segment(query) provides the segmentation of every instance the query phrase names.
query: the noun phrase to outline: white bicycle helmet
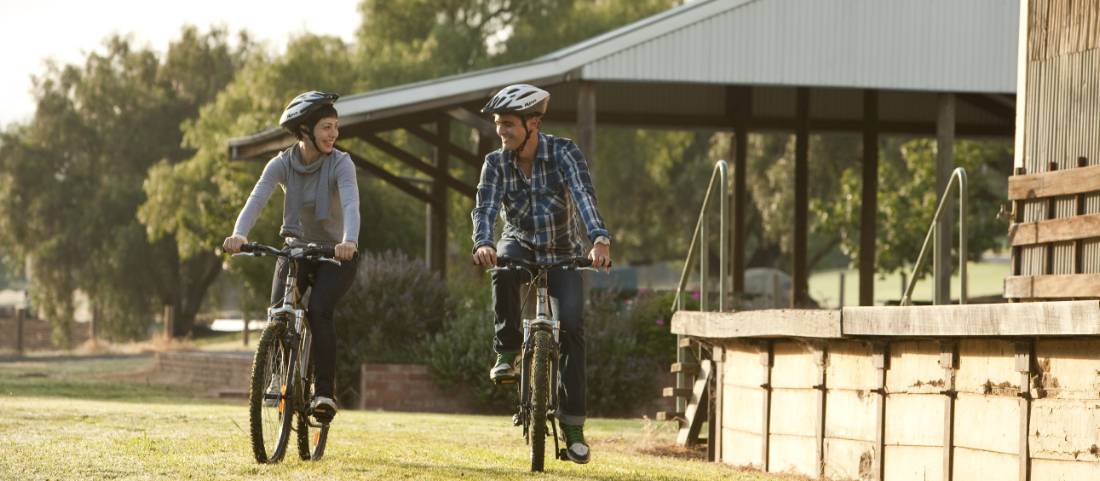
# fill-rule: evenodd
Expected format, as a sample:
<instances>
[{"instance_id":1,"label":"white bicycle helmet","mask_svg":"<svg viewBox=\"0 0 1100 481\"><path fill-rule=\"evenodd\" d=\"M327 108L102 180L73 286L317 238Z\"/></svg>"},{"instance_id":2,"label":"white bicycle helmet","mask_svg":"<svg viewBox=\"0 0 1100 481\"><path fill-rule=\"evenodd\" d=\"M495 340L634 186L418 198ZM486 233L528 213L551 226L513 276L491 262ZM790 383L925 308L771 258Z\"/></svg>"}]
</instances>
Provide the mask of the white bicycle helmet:
<instances>
[{"instance_id":1,"label":"white bicycle helmet","mask_svg":"<svg viewBox=\"0 0 1100 481\"><path fill-rule=\"evenodd\" d=\"M300 121L314 111L322 106L332 104L339 98L338 94L316 91L308 91L297 96L292 100L284 110L280 118L279 125L292 133L296 133L297 126Z\"/></svg>"},{"instance_id":2,"label":"white bicycle helmet","mask_svg":"<svg viewBox=\"0 0 1100 481\"><path fill-rule=\"evenodd\" d=\"M495 94L481 110L484 114L515 113L525 117L546 114L550 93L544 90L528 84L516 84L505 87Z\"/></svg>"}]
</instances>

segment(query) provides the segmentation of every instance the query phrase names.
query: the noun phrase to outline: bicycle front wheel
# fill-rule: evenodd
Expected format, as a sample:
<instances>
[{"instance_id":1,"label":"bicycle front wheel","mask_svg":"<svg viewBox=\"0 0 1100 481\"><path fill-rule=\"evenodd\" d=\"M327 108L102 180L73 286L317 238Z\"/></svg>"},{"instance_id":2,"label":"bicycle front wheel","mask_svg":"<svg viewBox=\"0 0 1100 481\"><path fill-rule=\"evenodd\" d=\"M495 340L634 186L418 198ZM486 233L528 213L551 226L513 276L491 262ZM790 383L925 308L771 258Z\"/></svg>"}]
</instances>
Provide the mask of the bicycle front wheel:
<instances>
[{"instance_id":1,"label":"bicycle front wheel","mask_svg":"<svg viewBox=\"0 0 1100 481\"><path fill-rule=\"evenodd\" d=\"M294 408L291 398L292 393L294 353L285 341L286 325L279 323L271 323L263 332L254 358L249 396L249 418L252 449L256 461L260 463L277 463L282 460L288 444Z\"/></svg>"},{"instance_id":2,"label":"bicycle front wheel","mask_svg":"<svg viewBox=\"0 0 1100 481\"><path fill-rule=\"evenodd\" d=\"M533 353L531 357L531 389L531 423L529 436L531 471L536 472L543 471L544 467L545 441L547 437L547 419L550 390L550 363L553 340L550 331L537 330L533 334Z\"/></svg>"}]
</instances>

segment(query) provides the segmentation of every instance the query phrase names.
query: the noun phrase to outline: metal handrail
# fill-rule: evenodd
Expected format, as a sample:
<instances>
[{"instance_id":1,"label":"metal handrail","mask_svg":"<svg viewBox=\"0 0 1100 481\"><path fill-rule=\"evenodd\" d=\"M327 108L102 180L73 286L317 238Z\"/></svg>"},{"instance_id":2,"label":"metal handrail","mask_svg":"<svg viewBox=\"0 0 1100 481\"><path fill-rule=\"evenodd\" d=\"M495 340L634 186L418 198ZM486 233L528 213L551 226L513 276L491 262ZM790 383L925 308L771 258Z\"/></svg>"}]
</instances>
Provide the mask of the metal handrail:
<instances>
[{"instance_id":1,"label":"metal handrail","mask_svg":"<svg viewBox=\"0 0 1100 481\"><path fill-rule=\"evenodd\" d=\"M725 309L727 268L726 256L729 250L729 242L726 223L728 208L728 166L726 160L718 160L716 164L706 190L703 202L676 292L674 300L674 311L684 307L683 294L689 271L695 252L695 247L701 238L705 238L705 225L704 221L716 178L720 179L719 187L720 207L720 232L719 236L720 252L719 295L718 308L721 312ZM701 247L700 286L700 311L705 309L706 276L707 272L705 248Z\"/></svg>"},{"instance_id":2,"label":"metal handrail","mask_svg":"<svg viewBox=\"0 0 1100 481\"><path fill-rule=\"evenodd\" d=\"M967 176L964 168L960 167L953 171L944 192L941 196L929 230L926 236L905 292L899 305L905 306L911 304L911 296L931 238L937 226L937 222L952 188L955 184L955 178L959 179L958 183L959 189L959 245L960 295L959 304L967 304L967 227L966 218Z\"/></svg>"}]
</instances>

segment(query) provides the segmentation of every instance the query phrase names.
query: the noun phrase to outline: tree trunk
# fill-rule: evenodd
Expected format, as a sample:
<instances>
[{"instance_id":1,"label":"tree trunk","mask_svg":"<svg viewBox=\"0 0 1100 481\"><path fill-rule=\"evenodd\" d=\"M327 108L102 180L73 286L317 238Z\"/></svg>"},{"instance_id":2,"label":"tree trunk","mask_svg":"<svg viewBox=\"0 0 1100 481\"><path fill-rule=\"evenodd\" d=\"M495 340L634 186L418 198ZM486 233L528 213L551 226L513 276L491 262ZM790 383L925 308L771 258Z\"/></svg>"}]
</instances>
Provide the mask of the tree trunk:
<instances>
[{"instance_id":1,"label":"tree trunk","mask_svg":"<svg viewBox=\"0 0 1100 481\"><path fill-rule=\"evenodd\" d=\"M183 262L180 271L180 275L175 305L175 316L173 330L173 337L184 337L190 334L194 326L195 318L209 287L221 272L221 259L213 255L199 255Z\"/></svg>"}]
</instances>

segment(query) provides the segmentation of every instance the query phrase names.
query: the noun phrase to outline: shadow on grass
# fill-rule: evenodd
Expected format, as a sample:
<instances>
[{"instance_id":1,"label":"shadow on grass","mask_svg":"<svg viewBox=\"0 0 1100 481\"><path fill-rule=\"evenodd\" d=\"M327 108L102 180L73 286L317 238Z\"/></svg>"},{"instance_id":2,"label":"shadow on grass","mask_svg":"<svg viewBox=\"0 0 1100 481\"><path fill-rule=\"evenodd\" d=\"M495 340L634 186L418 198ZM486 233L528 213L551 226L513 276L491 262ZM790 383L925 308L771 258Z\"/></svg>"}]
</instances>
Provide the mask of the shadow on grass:
<instances>
[{"instance_id":1,"label":"shadow on grass","mask_svg":"<svg viewBox=\"0 0 1100 481\"><path fill-rule=\"evenodd\" d=\"M569 463L554 459L552 454L548 452L545 462L545 471L541 473L531 472L525 469L517 469L500 467L443 466L439 465L413 462L397 462L385 460L374 461L371 466L384 466L406 471L421 473L426 477L436 477L442 479L511 479L537 477L545 477L556 480L585 480L622 481L626 479L637 479L637 473L626 474L600 473L586 469L580 472L566 472L555 468L555 466L565 466ZM688 476L673 476L655 475L651 473L644 479L651 480L691 480L696 478ZM372 470L360 470L367 473Z\"/></svg>"}]
</instances>

